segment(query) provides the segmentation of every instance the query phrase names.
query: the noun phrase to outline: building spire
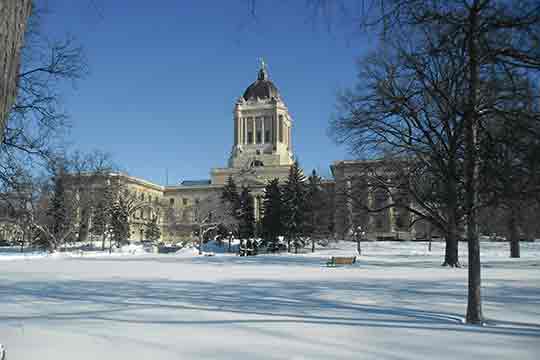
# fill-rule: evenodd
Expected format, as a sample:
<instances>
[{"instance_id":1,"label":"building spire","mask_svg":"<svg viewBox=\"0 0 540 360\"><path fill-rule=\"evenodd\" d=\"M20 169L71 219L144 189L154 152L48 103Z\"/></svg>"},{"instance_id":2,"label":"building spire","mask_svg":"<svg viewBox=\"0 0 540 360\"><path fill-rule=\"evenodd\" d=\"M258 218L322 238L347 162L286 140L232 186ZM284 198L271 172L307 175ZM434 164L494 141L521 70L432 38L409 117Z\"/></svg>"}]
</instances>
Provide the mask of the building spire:
<instances>
[{"instance_id":1,"label":"building spire","mask_svg":"<svg viewBox=\"0 0 540 360\"><path fill-rule=\"evenodd\" d=\"M268 79L268 75L266 67L266 64L263 58L261 56L259 59L260 63L260 67L258 75L258 80L266 80Z\"/></svg>"}]
</instances>

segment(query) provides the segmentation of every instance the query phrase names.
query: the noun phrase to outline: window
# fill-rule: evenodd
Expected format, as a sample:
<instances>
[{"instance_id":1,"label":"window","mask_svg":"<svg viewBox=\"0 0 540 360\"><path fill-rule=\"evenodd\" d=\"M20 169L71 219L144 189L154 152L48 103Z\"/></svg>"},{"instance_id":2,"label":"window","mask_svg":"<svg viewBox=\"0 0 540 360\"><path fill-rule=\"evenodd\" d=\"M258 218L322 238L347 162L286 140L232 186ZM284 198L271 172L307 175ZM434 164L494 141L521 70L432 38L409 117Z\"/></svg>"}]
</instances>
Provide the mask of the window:
<instances>
[{"instance_id":1,"label":"window","mask_svg":"<svg viewBox=\"0 0 540 360\"><path fill-rule=\"evenodd\" d=\"M270 143L270 132L269 130L265 130L265 141L263 142L267 143Z\"/></svg>"},{"instance_id":2,"label":"window","mask_svg":"<svg viewBox=\"0 0 540 360\"><path fill-rule=\"evenodd\" d=\"M256 141L258 144L262 143L262 135L261 130L257 130L257 136Z\"/></svg>"},{"instance_id":3,"label":"window","mask_svg":"<svg viewBox=\"0 0 540 360\"><path fill-rule=\"evenodd\" d=\"M174 206L174 198L170 198L169 200L170 206Z\"/></svg>"},{"instance_id":4,"label":"window","mask_svg":"<svg viewBox=\"0 0 540 360\"><path fill-rule=\"evenodd\" d=\"M184 198L182 199L183 203L184 206L188 205L188 199L186 198Z\"/></svg>"},{"instance_id":5,"label":"window","mask_svg":"<svg viewBox=\"0 0 540 360\"><path fill-rule=\"evenodd\" d=\"M253 143L253 133L250 131L248 131L247 138L247 143L249 144Z\"/></svg>"}]
</instances>

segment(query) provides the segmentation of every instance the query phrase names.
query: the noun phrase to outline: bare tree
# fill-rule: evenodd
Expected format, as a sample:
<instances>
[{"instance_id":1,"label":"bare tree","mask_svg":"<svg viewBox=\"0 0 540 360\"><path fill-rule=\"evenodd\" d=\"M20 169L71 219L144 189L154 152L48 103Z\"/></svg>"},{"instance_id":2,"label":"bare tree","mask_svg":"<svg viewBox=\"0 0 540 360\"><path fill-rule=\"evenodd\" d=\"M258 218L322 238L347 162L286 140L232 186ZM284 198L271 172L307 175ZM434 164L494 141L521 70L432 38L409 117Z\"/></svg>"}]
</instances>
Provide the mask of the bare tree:
<instances>
[{"instance_id":1,"label":"bare tree","mask_svg":"<svg viewBox=\"0 0 540 360\"><path fill-rule=\"evenodd\" d=\"M442 35L437 37L430 47L434 53L450 48L463 50L464 96L465 101L459 109L463 118L463 132L464 162L463 166L464 190L464 208L469 249L469 284L467 313L466 318L468 323L481 323L483 319L481 305L480 251L477 230L476 213L479 205L478 198L479 171L478 152L479 136L482 128L480 124L490 118L496 109L496 102L486 102L485 97L491 95L491 88L482 85L487 77L491 77L494 72L503 72L518 70L522 72L537 72L540 68L540 2L533 0L520 0L509 2L502 0L453 0L442 2L435 0L367 0L363 3L371 4L361 17L363 25L377 27L384 41L403 34L411 38L418 32L424 33L434 30ZM325 6L333 6L327 1L315 1L316 5Z\"/></svg>"},{"instance_id":2,"label":"bare tree","mask_svg":"<svg viewBox=\"0 0 540 360\"><path fill-rule=\"evenodd\" d=\"M189 221L191 227L195 229L198 235L198 248L199 254L202 254L203 243L206 235L213 231L217 231L219 226L224 226L227 228L233 228L238 222L230 210L229 204L223 201L219 193L215 193L207 196L194 202L187 210L191 214Z\"/></svg>"},{"instance_id":3,"label":"bare tree","mask_svg":"<svg viewBox=\"0 0 540 360\"><path fill-rule=\"evenodd\" d=\"M436 52L431 52L430 45L440 34L433 29L420 35L426 39L427 44L408 42L403 37L387 43L385 48L370 55L359 63L361 87L344 93L339 99L341 106L339 115L332 123L332 133L337 141L348 144L356 155L384 158L384 161L377 162L367 170L368 192L384 191L391 201L376 207L364 206L368 212L377 212L391 208L402 208L415 215L416 221L423 220L429 221L446 235L446 245L445 265L459 266L457 240L457 228L460 215L459 201L460 159L463 152L463 117L459 110L464 101L462 94L464 81L463 60L459 49L449 48ZM413 201L402 201L404 196L392 196L399 191Z\"/></svg>"},{"instance_id":4,"label":"bare tree","mask_svg":"<svg viewBox=\"0 0 540 360\"><path fill-rule=\"evenodd\" d=\"M487 205L503 211L498 215L503 215L502 223L506 223L511 257L520 257L520 228L524 224L525 213L533 208L540 200L540 143L539 139L540 131L540 90L526 79L520 82L515 79L516 87L520 88L520 93L508 97L499 107L504 111L494 114L493 119L484 130L480 139L481 177L482 184L480 194Z\"/></svg>"},{"instance_id":5,"label":"bare tree","mask_svg":"<svg viewBox=\"0 0 540 360\"><path fill-rule=\"evenodd\" d=\"M68 175L68 186L71 191L75 191L79 197L77 213L79 222L78 241L84 241L88 238L90 220L93 210L99 202L104 200L105 193L109 193L106 182L110 175L115 169L114 165L109 154L96 150L89 153L84 153L77 151L65 156Z\"/></svg>"},{"instance_id":6,"label":"bare tree","mask_svg":"<svg viewBox=\"0 0 540 360\"><path fill-rule=\"evenodd\" d=\"M75 82L86 74L86 65L82 49L70 38L62 40L48 41L40 29L40 12L34 9L26 29L25 44L21 54L21 64L17 77L17 93L14 104L10 108L6 123L4 136L0 148L0 190L18 186L14 183L20 178L19 174L30 168L40 167L46 169L50 160L58 150L63 132L67 126L67 115L61 107L61 86L66 82Z\"/></svg>"}]
</instances>

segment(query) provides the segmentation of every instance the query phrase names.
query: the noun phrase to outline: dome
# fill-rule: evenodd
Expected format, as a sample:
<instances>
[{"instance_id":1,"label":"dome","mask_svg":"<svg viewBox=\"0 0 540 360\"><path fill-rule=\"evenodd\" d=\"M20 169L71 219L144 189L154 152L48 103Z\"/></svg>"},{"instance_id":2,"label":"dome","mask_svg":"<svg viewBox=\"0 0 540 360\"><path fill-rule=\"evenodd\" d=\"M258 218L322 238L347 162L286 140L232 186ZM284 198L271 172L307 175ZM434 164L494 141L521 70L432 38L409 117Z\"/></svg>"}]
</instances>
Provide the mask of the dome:
<instances>
[{"instance_id":1,"label":"dome","mask_svg":"<svg viewBox=\"0 0 540 360\"><path fill-rule=\"evenodd\" d=\"M266 69L263 65L259 72L257 80L248 87L243 94L243 98L246 100L254 99L258 98L263 99L269 99L274 97L278 98L280 97L279 92L276 86L268 79L268 75Z\"/></svg>"}]
</instances>

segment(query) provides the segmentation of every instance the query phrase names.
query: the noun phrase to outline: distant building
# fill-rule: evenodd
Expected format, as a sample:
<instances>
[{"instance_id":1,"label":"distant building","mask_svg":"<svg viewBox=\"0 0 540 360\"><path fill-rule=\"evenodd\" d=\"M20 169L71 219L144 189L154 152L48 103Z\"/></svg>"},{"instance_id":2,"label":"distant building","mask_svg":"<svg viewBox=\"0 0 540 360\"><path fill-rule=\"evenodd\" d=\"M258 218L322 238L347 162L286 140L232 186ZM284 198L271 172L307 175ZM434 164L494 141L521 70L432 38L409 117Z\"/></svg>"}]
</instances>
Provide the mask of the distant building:
<instances>
[{"instance_id":1,"label":"distant building","mask_svg":"<svg viewBox=\"0 0 540 360\"><path fill-rule=\"evenodd\" d=\"M162 231L162 241L169 241L190 235L195 229L193 221L194 211L198 203L211 196L220 196L223 187L229 177L234 179L239 188L247 185L252 192L256 219L260 218L263 190L268 181L275 178L285 180L294 161L293 142L293 120L278 89L270 79L264 62L257 73L257 78L235 102L232 119L233 143L228 161L227 167L210 169L210 179L196 180L184 180L177 185L163 186L125 174L118 173L96 179L83 194L90 194L97 189L112 186L111 181L123 184L132 197L140 204L130 215L131 240L144 240L145 224L154 217L158 218ZM352 188L361 192L362 186L366 191L370 184L362 180L364 170L369 162L361 161L336 161L331 167L334 179L325 179L322 184L327 197L326 206L329 216L329 235L338 238L351 238L360 225L370 239L386 239L393 238L410 239L417 234L408 230L409 214L393 209L387 209L379 214L368 214L355 204L345 193ZM88 238L92 220L89 211L82 210L79 216L82 223L78 232L79 241ZM388 201L377 196L365 199L371 203Z\"/></svg>"}]
</instances>

